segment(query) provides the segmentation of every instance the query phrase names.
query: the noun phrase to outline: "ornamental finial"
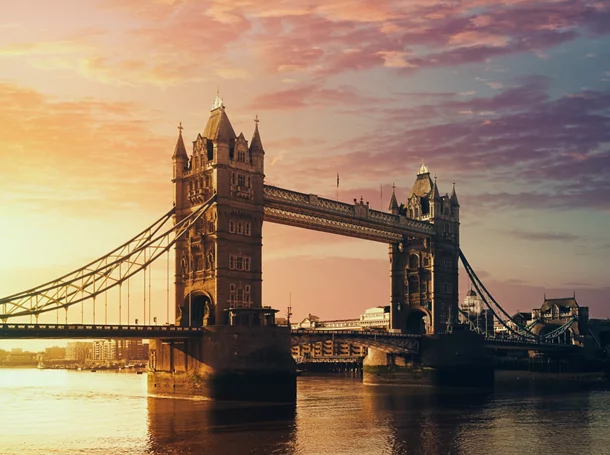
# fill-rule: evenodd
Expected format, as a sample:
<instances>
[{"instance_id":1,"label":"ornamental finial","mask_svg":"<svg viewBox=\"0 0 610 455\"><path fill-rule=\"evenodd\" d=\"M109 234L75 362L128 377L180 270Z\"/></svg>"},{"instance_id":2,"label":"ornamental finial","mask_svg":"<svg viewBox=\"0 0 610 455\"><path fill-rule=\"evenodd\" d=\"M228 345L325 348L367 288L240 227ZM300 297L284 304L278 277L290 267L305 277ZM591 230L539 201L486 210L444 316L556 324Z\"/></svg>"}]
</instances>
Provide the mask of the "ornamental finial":
<instances>
[{"instance_id":1,"label":"ornamental finial","mask_svg":"<svg viewBox=\"0 0 610 455\"><path fill-rule=\"evenodd\" d=\"M220 97L219 92L219 88L217 88L217 91L215 99L213 105L213 110L223 107L223 99Z\"/></svg>"},{"instance_id":2,"label":"ornamental finial","mask_svg":"<svg viewBox=\"0 0 610 455\"><path fill-rule=\"evenodd\" d=\"M425 164L423 158L422 160L422 164L419 170L418 175L429 173L429 169L428 168Z\"/></svg>"}]
</instances>

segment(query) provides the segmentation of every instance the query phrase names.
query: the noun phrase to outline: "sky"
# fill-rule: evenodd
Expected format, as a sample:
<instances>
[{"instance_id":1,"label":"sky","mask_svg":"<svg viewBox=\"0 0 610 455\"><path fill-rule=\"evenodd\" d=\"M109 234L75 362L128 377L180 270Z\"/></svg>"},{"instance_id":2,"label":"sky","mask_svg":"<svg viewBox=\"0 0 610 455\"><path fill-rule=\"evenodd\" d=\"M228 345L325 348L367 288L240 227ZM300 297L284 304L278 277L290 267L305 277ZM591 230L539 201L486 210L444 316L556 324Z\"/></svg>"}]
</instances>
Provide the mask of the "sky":
<instances>
[{"instance_id":1,"label":"sky","mask_svg":"<svg viewBox=\"0 0 610 455\"><path fill-rule=\"evenodd\" d=\"M547 298L572 295L596 317L610 318L610 3L599 0L454 0L379 0L375 2L279 0L271 2L248 0L91 0L0 2L0 294L7 295L59 276L111 250L165 213L172 205L171 158L181 121L187 145L203 130L218 90L235 130L251 138L256 114L265 151L266 183L335 199L337 172L340 176L339 198L346 202L362 196L376 209L387 209L393 182L400 202L406 201L422 160L437 177L441 193L449 192L454 181L461 206L461 248L494 297L509 311L529 311ZM389 262L385 245L266 223L264 227L263 302L284 312L290 301L296 320L312 313L326 319L356 317L370 306L385 305L389 299ZM460 295L467 293L468 283L464 271L460 276ZM155 300L155 314L166 314L161 296Z\"/></svg>"}]
</instances>

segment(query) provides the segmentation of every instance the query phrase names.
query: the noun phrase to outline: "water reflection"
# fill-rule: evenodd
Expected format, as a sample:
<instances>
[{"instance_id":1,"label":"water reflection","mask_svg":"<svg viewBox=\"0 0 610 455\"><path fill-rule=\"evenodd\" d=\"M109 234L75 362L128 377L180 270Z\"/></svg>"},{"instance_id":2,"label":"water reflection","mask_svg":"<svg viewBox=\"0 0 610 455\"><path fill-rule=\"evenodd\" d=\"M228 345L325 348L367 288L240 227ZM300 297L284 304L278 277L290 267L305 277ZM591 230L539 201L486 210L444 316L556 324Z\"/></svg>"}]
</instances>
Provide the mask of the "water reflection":
<instances>
[{"instance_id":1,"label":"water reflection","mask_svg":"<svg viewBox=\"0 0 610 455\"><path fill-rule=\"evenodd\" d=\"M205 401L178 400L159 398L148 398L148 420L149 432L148 453L157 455L164 454L188 455L193 454L277 454L294 453L294 442L296 406L249 406L227 403L216 403Z\"/></svg>"},{"instance_id":2,"label":"water reflection","mask_svg":"<svg viewBox=\"0 0 610 455\"><path fill-rule=\"evenodd\" d=\"M375 417L379 423L387 428L387 436L384 445L389 453L433 455L467 453L463 451L462 442L469 426L473 424L483 424L481 416L493 396L489 391L481 392L474 390L451 389L437 390L421 387L416 388L402 387L369 387L364 396L369 413Z\"/></svg>"},{"instance_id":3,"label":"water reflection","mask_svg":"<svg viewBox=\"0 0 610 455\"><path fill-rule=\"evenodd\" d=\"M14 455L129 454L170 455L221 454L329 455L352 454L460 455L578 453L597 455L609 454L610 438L606 423L610 420L610 393L607 389L583 390L574 384L543 386L511 383L509 388L499 384L493 392L483 394L460 389L441 390L363 385L358 379L302 376L298 383L298 402L296 407L239 407L231 404L146 397L146 378L142 375L40 370L0 370L0 420L2 432L0 453Z\"/></svg>"}]
</instances>

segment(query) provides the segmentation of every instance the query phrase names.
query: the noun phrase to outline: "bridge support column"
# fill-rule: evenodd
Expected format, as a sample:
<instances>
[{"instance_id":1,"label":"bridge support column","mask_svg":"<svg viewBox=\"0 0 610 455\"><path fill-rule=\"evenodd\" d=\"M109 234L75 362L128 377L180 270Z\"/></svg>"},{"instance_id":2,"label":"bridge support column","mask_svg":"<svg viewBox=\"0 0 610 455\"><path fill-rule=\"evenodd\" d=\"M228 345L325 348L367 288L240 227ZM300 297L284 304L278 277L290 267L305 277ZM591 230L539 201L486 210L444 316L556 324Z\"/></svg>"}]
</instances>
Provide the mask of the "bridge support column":
<instances>
[{"instance_id":1,"label":"bridge support column","mask_svg":"<svg viewBox=\"0 0 610 455\"><path fill-rule=\"evenodd\" d=\"M170 397L201 398L230 401L288 403L296 403L296 365L290 354L290 333L288 328L273 326L212 326L206 328L202 339L178 341L151 340L149 355L148 390L150 394Z\"/></svg>"},{"instance_id":2,"label":"bridge support column","mask_svg":"<svg viewBox=\"0 0 610 455\"><path fill-rule=\"evenodd\" d=\"M385 352L377 348L368 348L368 354L363 363L363 382L371 384L389 384L412 385L481 387L493 387L494 373L491 356L485 348L483 337L468 331L457 331L451 334L422 335L419 355L395 354Z\"/></svg>"}]
</instances>

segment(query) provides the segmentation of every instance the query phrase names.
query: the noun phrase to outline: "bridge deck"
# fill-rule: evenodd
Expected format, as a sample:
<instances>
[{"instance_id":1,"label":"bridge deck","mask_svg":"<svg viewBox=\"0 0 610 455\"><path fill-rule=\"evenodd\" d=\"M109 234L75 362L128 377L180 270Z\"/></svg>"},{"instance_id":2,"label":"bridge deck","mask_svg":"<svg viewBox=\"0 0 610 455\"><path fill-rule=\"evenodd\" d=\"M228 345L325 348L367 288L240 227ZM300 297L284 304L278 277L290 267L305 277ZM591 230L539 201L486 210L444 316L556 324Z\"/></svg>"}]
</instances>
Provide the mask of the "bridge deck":
<instances>
[{"instance_id":1,"label":"bridge deck","mask_svg":"<svg viewBox=\"0 0 610 455\"><path fill-rule=\"evenodd\" d=\"M88 339L111 338L138 338L175 339L196 338L202 335L203 329L201 328L165 325L161 326L147 325L89 324L37 324L5 323L0 325L0 339Z\"/></svg>"}]
</instances>

